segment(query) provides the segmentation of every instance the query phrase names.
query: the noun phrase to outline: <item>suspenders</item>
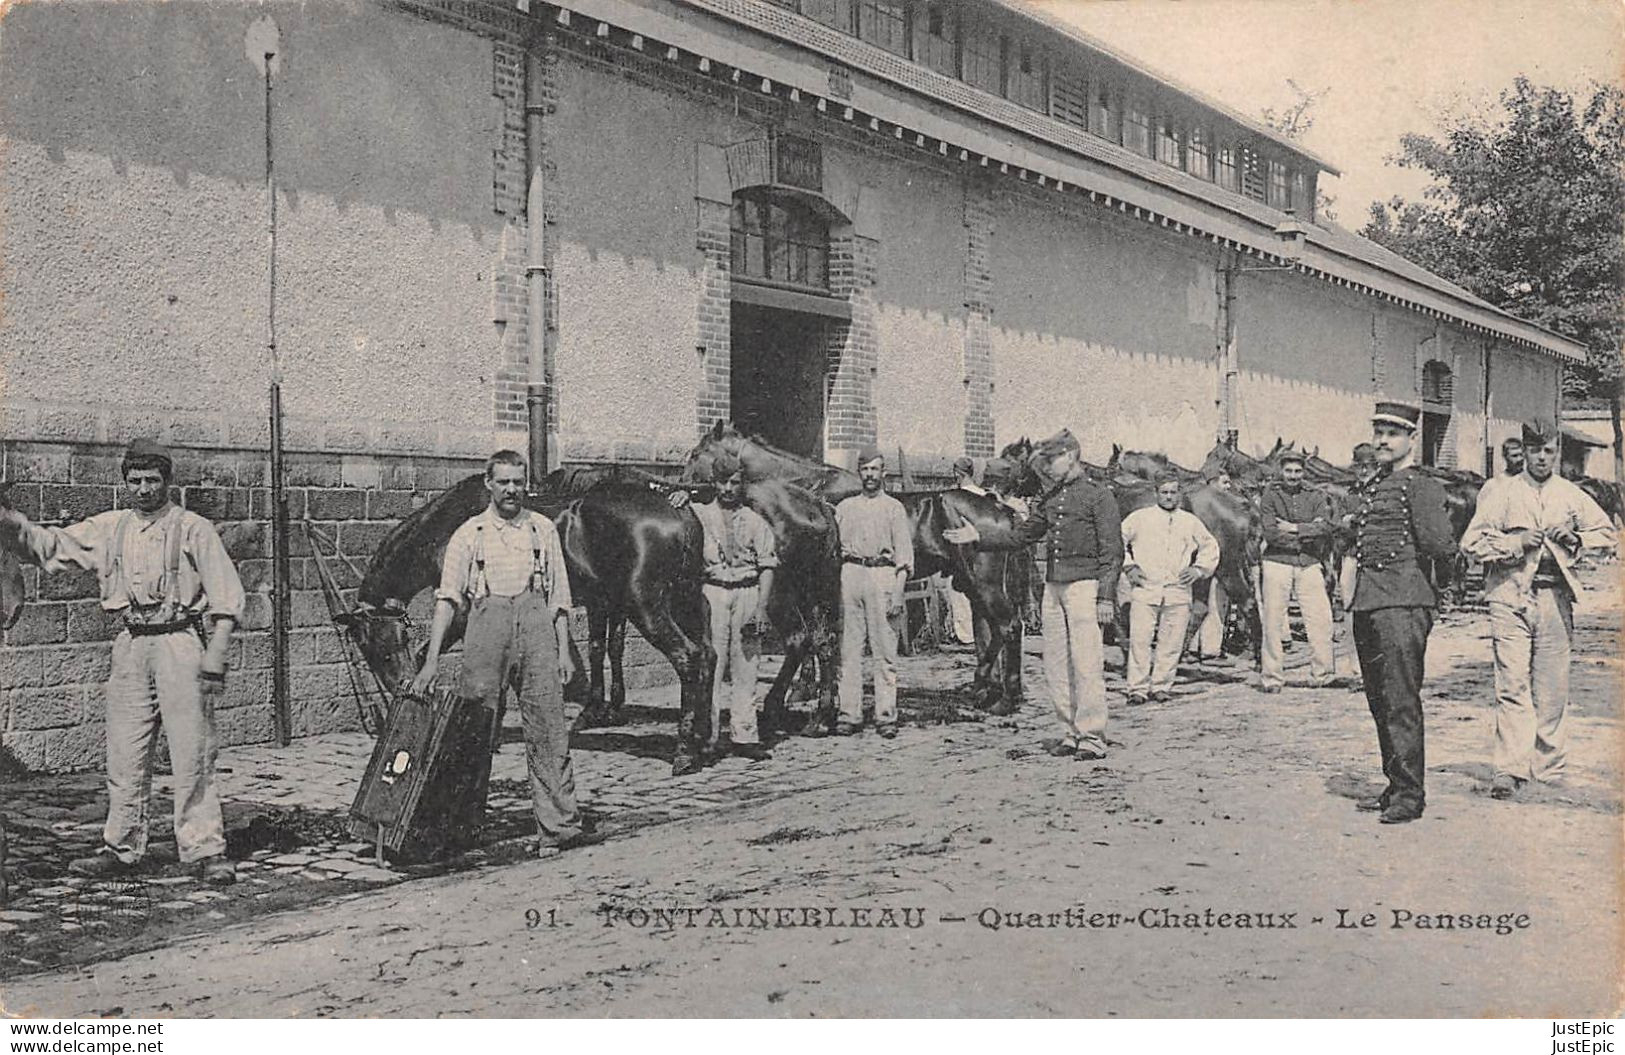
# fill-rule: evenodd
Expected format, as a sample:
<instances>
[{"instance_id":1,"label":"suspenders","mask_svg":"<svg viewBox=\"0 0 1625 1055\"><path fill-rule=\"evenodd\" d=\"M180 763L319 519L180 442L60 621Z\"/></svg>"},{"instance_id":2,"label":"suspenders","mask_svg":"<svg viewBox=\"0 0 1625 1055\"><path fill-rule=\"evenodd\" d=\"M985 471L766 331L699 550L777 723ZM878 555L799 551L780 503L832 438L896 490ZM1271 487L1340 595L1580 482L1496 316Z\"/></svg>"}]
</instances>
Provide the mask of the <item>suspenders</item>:
<instances>
[{"instance_id":1,"label":"suspenders","mask_svg":"<svg viewBox=\"0 0 1625 1055\"><path fill-rule=\"evenodd\" d=\"M163 532L164 561L158 586L163 594L163 600L152 623L172 622L179 619L185 603L180 594L180 572L184 531L179 510L173 510L164 517ZM122 585L126 591L126 599L132 608L136 606L136 599L129 594L130 587L124 560L125 549L131 523L136 517L134 511L119 519L114 531L111 545L109 582Z\"/></svg>"},{"instance_id":2,"label":"suspenders","mask_svg":"<svg viewBox=\"0 0 1625 1055\"><path fill-rule=\"evenodd\" d=\"M486 545L485 524L483 520L475 524L475 539L473 557L475 565L475 576L471 593L472 599L478 599L491 595L486 572ZM541 534L533 517L528 522L532 553L531 571L527 591L545 594Z\"/></svg>"}]
</instances>

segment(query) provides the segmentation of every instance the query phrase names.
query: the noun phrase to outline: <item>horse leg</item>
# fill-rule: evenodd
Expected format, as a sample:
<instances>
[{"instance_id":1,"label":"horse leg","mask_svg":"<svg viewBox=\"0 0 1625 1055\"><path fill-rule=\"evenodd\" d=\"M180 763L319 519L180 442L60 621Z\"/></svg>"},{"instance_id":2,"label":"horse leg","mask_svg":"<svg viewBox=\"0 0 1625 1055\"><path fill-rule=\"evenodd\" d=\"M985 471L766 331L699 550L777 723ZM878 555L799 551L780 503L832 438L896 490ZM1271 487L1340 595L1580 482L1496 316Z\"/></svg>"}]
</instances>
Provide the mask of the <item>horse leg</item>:
<instances>
[{"instance_id":1,"label":"horse leg","mask_svg":"<svg viewBox=\"0 0 1625 1055\"><path fill-rule=\"evenodd\" d=\"M708 619L708 607L698 588L691 591L680 590L655 598L634 597L631 609L635 623L643 636L671 662L680 682L680 709L672 775L681 776L699 770L705 763L711 737L711 697L716 658L703 629Z\"/></svg>"},{"instance_id":2,"label":"horse leg","mask_svg":"<svg viewBox=\"0 0 1625 1055\"><path fill-rule=\"evenodd\" d=\"M603 673L609 617L608 606L596 600L588 602L588 684L586 700L575 722L575 729L587 729L601 727L612 724L610 712L606 705Z\"/></svg>"},{"instance_id":3,"label":"horse leg","mask_svg":"<svg viewBox=\"0 0 1625 1055\"><path fill-rule=\"evenodd\" d=\"M804 663L808 650L807 633L799 631L784 640L785 653L782 665L763 701L759 722L759 730L764 737L770 734L776 735L789 731L790 719L787 702L790 687Z\"/></svg>"},{"instance_id":4,"label":"horse leg","mask_svg":"<svg viewBox=\"0 0 1625 1055\"><path fill-rule=\"evenodd\" d=\"M626 690L623 663L628 619L624 610L617 609L609 618L607 648L610 670L610 696L608 705L611 724L620 725L626 722L625 714Z\"/></svg>"}]
</instances>

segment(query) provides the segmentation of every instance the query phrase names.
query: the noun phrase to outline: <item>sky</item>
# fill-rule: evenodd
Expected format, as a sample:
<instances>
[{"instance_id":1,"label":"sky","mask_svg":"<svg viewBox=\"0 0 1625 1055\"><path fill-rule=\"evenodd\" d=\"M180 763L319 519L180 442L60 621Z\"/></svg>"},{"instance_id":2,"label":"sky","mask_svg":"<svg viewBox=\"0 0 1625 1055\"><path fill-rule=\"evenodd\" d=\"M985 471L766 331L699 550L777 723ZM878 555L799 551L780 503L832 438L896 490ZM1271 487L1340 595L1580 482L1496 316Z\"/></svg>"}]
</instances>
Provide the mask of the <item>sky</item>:
<instances>
[{"instance_id":1,"label":"sky","mask_svg":"<svg viewBox=\"0 0 1625 1055\"><path fill-rule=\"evenodd\" d=\"M1369 202L1395 196L1418 197L1428 177L1385 163L1407 132L1438 133L1438 115L1490 102L1521 73L1536 83L1582 93L1591 81L1625 81L1625 0L1045 0L1039 0L1050 12L1147 65L1255 120L1266 106L1281 109L1295 101L1288 79L1311 91L1328 90L1313 111L1315 122L1302 144L1344 172L1341 178L1322 175L1322 190L1334 197L1337 222L1357 230L1365 221Z\"/></svg>"}]
</instances>

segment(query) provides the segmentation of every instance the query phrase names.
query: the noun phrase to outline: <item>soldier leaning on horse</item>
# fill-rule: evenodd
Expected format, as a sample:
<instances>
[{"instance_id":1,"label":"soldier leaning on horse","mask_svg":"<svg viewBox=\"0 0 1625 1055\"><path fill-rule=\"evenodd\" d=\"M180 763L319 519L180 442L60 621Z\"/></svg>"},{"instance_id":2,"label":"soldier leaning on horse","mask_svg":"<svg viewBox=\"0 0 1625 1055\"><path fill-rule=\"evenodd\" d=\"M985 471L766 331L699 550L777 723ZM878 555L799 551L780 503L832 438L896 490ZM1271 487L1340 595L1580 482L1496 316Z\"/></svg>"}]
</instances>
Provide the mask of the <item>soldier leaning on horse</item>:
<instances>
[{"instance_id":1,"label":"soldier leaning on horse","mask_svg":"<svg viewBox=\"0 0 1625 1055\"><path fill-rule=\"evenodd\" d=\"M121 468L134 508L102 512L69 527L37 527L12 508L0 510L0 543L47 574L76 566L97 573L102 608L123 625L114 639L106 695L106 750L109 809L103 833L104 845L95 856L71 861L69 871L88 878L112 876L135 871L147 851L154 740L160 721L169 744L174 783L174 826L179 859L213 885L234 883L235 868L227 858L222 809L214 778L218 740L213 703L224 688L231 635L242 614L245 596L238 574L213 526L196 513L180 509L169 500L174 458L154 440L136 439L128 446Z\"/></svg>"}]
</instances>

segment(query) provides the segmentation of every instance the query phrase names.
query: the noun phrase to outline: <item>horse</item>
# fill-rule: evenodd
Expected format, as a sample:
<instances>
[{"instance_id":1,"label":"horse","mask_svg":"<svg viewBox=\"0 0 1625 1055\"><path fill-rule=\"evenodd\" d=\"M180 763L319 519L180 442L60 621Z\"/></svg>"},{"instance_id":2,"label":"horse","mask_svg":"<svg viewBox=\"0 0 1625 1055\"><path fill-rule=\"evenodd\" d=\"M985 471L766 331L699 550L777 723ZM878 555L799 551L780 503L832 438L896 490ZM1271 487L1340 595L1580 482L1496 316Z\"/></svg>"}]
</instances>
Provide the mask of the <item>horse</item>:
<instances>
[{"instance_id":1,"label":"horse","mask_svg":"<svg viewBox=\"0 0 1625 1055\"><path fill-rule=\"evenodd\" d=\"M1590 476L1582 475L1573 479L1573 483L1589 496L1613 523L1618 524L1625 519L1625 501L1622 501L1620 485Z\"/></svg>"},{"instance_id":2,"label":"horse","mask_svg":"<svg viewBox=\"0 0 1625 1055\"><path fill-rule=\"evenodd\" d=\"M987 628L987 643L977 647L978 662L973 687L978 707L1000 716L1013 713L1023 697L1020 667L1021 630L1020 604L1027 585L1027 564L1009 551L1018 527L1015 516L994 498L959 490L892 492L907 512L915 554L914 575L922 578L941 573L949 574L956 588L968 596L975 618ZM831 506L861 492L861 480L855 472L799 456L738 432L730 425L718 420L691 456L691 465L716 448L739 459L747 480L774 480L802 487ZM948 543L941 533L966 521L975 524L983 540L992 543L987 550ZM831 577L838 594L839 567Z\"/></svg>"},{"instance_id":3,"label":"horse","mask_svg":"<svg viewBox=\"0 0 1625 1055\"><path fill-rule=\"evenodd\" d=\"M1111 456L1101 476L1093 478L1111 480L1125 475L1152 482L1160 473L1170 473L1178 478L1182 486L1193 484L1204 479L1201 473L1180 466L1163 453L1127 450L1114 443Z\"/></svg>"},{"instance_id":4,"label":"horse","mask_svg":"<svg viewBox=\"0 0 1625 1055\"><path fill-rule=\"evenodd\" d=\"M706 614L701 589L702 528L692 513L673 510L663 494L648 484L554 473L547 491L526 496L525 506L555 519L574 599L588 610L590 666L586 705L577 724L581 727L620 723L625 694L621 660L627 619L671 662L679 678L681 707L673 775L681 775L701 767L710 735L711 682L715 659L705 635ZM356 607L341 620L386 691L397 689L417 668L406 627L406 603L439 581L444 550L456 528L487 506L489 499L482 474L472 474L400 522L381 543L358 588ZM444 641L445 648L460 640L465 627L460 611ZM606 704L602 671L606 652L611 662L612 688Z\"/></svg>"},{"instance_id":5,"label":"horse","mask_svg":"<svg viewBox=\"0 0 1625 1055\"><path fill-rule=\"evenodd\" d=\"M1114 445L1113 457L1107 468L1121 468L1130 464L1142 470L1153 464L1184 475L1181 505L1196 515L1214 536L1220 547L1220 562L1214 576L1193 586L1193 599L1207 599L1214 581L1221 583L1232 602L1241 602L1257 663L1261 650L1257 579L1262 537L1261 517L1255 504L1244 496L1204 481L1200 474L1180 469L1164 456L1125 451ZM1024 437L1004 448L1000 456L1019 466L1020 473L1014 492L1037 500L1051 489L1035 445ZM1151 479L1125 471L1110 476L1103 482L1112 489L1121 517L1133 511L1156 502L1156 489Z\"/></svg>"},{"instance_id":6,"label":"horse","mask_svg":"<svg viewBox=\"0 0 1625 1055\"><path fill-rule=\"evenodd\" d=\"M768 618L783 640L785 656L779 672L762 703L762 724L767 730L788 731L792 725L786 700L798 673L811 672L817 700L812 718L799 730L806 735L820 736L834 728L838 680L841 604L839 591L841 554L833 507L805 485L761 472L760 456L754 448L747 454L745 502L767 521L774 534L780 563L767 604ZM719 421L691 452L680 481L691 484L709 479L712 455L731 445L738 454L737 433L730 435ZM832 473L796 477L821 486L833 479Z\"/></svg>"}]
</instances>

